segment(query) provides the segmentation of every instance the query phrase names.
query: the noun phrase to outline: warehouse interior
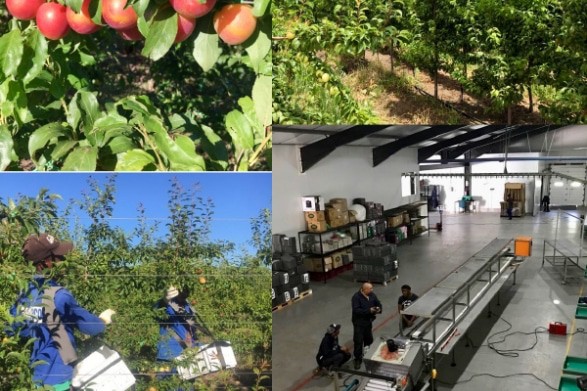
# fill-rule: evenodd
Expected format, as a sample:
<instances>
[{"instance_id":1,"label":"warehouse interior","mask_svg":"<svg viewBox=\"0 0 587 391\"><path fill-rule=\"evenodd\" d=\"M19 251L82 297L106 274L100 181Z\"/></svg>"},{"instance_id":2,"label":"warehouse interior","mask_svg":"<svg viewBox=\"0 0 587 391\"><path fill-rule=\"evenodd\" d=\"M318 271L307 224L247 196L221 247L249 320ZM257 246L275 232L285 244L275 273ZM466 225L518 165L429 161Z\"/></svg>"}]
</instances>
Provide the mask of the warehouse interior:
<instances>
[{"instance_id":1,"label":"warehouse interior","mask_svg":"<svg viewBox=\"0 0 587 391\"><path fill-rule=\"evenodd\" d=\"M587 317L580 299L584 293L586 257L585 232L585 185L587 178L587 127L581 126L520 125L418 126L273 126L273 190L274 280L272 289L273 307L273 387L280 390L400 390L423 389L450 390L482 390L491 388L580 390L580 379L587 374ZM374 341L357 371L351 360L329 374L315 374L317 351L329 323L341 324L339 344L352 348L351 298L360 288L363 281L371 281L384 310L373 322ZM397 302L402 284L409 284L420 298L405 312L418 314L419 323L401 332ZM378 266L370 266L365 254L378 246L377 251L390 250L396 266L374 274ZM394 362L379 362L377 349L386 349L388 340L408 342ZM542 202L545 194L550 196L549 212ZM490 278L479 277L488 270Z\"/></svg>"}]
</instances>

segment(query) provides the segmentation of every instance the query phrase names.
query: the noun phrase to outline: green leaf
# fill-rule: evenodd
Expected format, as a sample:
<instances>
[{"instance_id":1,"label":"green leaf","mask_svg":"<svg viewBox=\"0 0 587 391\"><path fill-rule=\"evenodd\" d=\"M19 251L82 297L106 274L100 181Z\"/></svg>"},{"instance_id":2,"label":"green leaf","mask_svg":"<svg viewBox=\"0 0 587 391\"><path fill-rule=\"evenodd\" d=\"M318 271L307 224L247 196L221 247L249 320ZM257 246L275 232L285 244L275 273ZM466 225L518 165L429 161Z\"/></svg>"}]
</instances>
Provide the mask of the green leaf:
<instances>
[{"instance_id":1,"label":"green leaf","mask_svg":"<svg viewBox=\"0 0 587 391\"><path fill-rule=\"evenodd\" d=\"M11 162L11 158L13 147L13 142L11 134L7 127L3 125L0 128L0 171L4 171L8 166Z\"/></svg>"},{"instance_id":2,"label":"green leaf","mask_svg":"<svg viewBox=\"0 0 587 391\"><path fill-rule=\"evenodd\" d=\"M91 131L93 129L94 123L100 114L98 102L96 96L92 93L87 91L81 90L75 95L78 95L77 101L79 109L81 113L85 132Z\"/></svg>"},{"instance_id":3,"label":"green leaf","mask_svg":"<svg viewBox=\"0 0 587 391\"><path fill-rule=\"evenodd\" d=\"M66 129L59 123L50 123L34 131L31 135L29 139L28 148L31 159L36 162L35 154L39 150L45 147L45 145L53 139L57 139L57 138L66 134Z\"/></svg>"},{"instance_id":4,"label":"green leaf","mask_svg":"<svg viewBox=\"0 0 587 391\"><path fill-rule=\"evenodd\" d=\"M157 148L157 153L162 154L169 162L170 170L197 171L205 170L205 164L202 157L197 155L195 151L195 146L193 146L193 142L185 140L185 136L177 137L181 144L178 144L171 139L166 130L160 121L153 117L147 117L144 124Z\"/></svg>"},{"instance_id":5,"label":"green leaf","mask_svg":"<svg viewBox=\"0 0 587 391\"><path fill-rule=\"evenodd\" d=\"M194 36L195 35L193 55L196 61L205 72L212 68L222 53L222 48L220 47L219 38L213 27L213 22L211 14L209 14L197 20Z\"/></svg>"},{"instance_id":6,"label":"green leaf","mask_svg":"<svg viewBox=\"0 0 587 391\"><path fill-rule=\"evenodd\" d=\"M62 169L64 171L95 171L97 163L98 149L93 147L78 147L71 152L67 157L64 162Z\"/></svg>"},{"instance_id":7,"label":"green leaf","mask_svg":"<svg viewBox=\"0 0 587 391\"><path fill-rule=\"evenodd\" d=\"M23 38L20 30L15 29L0 37L0 67L6 77L11 76L16 76L18 67L21 62L24 50Z\"/></svg>"},{"instance_id":8,"label":"green leaf","mask_svg":"<svg viewBox=\"0 0 587 391\"><path fill-rule=\"evenodd\" d=\"M270 0L254 0L253 13L254 16L258 18L262 17L265 14L268 4L269 6Z\"/></svg>"},{"instance_id":9,"label":"green leaf","mask_svg":"<svg viewBox=\"0 0 587 391\"><path fill-rule=\"evenodd\" d=\"M81 9L83 1L84 0L66 0L66 5L74 11L74 12L79 13Z\"/></svg>"},{"instance_id":10,"label":"green leaf","mask_svg":"<svg viewBox=\"0 0 587 391\"><path fill-rule=\"evenodd\" d=\"M28 108L28 102L26 93L21 83L8 78L0 87L0 114L5 117L12 116L21 124L29 122L34 118Z\"/></svg>"},{"instance_id":11,"label":"green leaf","mask_svg":"<svg viewBox=\"0 0 587 391\"><path fill-rule=\"evenodd\" d=\"M123 136L118 136L113 138L107 145L110 150L112 154L119 154L123 152L128 151L134 148L135 144L129 137Z\"/></svg>"},{"instance_id":12,"label":"green leaf","mask_svg":"<svg viewBox=\"0 0 587 391\"><path fill-rule=\"evenodd\" d=\"M228 161L228 153L226 143L210 127L203 125L201 126L205 136L202 144L204 151L210 155L212 159L217 161L221 164L225 163L225 169Z\"/></svg>"},{"instance_id":13,"label":"green leaf","mask_svg":"<svg viewBox=\"0 0 587 391\"><path fill-rule=\"evenodd\" d=\"M68 107L68 111L66 119L68 124L70 125L72 129L77 129L82 115L78 105L78 94L76 93L71 100Z\"/></svg>"},{"instance_id":14,"label":"green leaf","mask_svg":"<svg viewBox=\"0 0 587 391\"><path fill-rule=\"evenodd\" d=\"M254 136L254 144L260 143L265 136L265 129L260 122L257 117L255 110L255 105L252 99L248 96L239 99L238 102L239 106L241 106L243 114L244 114L246 119L251 126Z\"/></svg>"},{"instance_id":15,"label":"green leaf","mask_svg":"<svg viewBox=\"0 0 587 391\"><path fill-rule=\"evenodd\" d=\"M260 28L258 32L253 34L252 39L247 40L245 43L246 47L245 48L249 56L252 66L256 73L260 73L262 63L269 52L271 48L271 25L268 23L263 23L260 21Z\"/></svg>"},{"instance_id":16,"label":"green leaf","mask_svg":"<svg viewBox=\"0 0 587 391\"><path fill-rule=\"evenodd\" d=\"M141 171L145 169L145 167L150 167L152 170L155 166L155 160L153 156L146 152L142 150L138 149L134 149L127 152L122 153L118 154L118 160L116 166L115 171Z\"/></svg>"},{"instance_id":17,"label":"green leaf","mask_svg":"<svg viewBox=\"0 0 587 391\"><path fill-rule=\"evenodd\" d=\"M78 144L78 141L74 140L63 140L65 141L61 141L57 142L51 154L51 158L54 160L59 160Z\"/></svg>"},{"instance_id":18,"label":"green leaf","mask_svg":"<svg viewBox=\"0 0 587 391\"><path fill-rule=\"evenodd\" d=\"M91 18L94 23L99 25L103 25L102 16L102 0L94 0L90 2L89 11Z\"/></svg>"},{"instance_id":19,"label":"green leaf","mask_svg":"<svg viewBox=\"0 0 587 391\"><path fill-rule=\"evenodd\" d=\"M21 64L22 69L26 70L26 73L23 78L23 81L25 85L27 84L39 75L43 69L46 60L48 56L48 44L46 39L37 29L33 29L29 34L26 40L26 44L24 48L23 60Z\"/></svg>"},{"instance_id":20,"label":"green leaf","mask_svg":"<svg viewBox=\"0 0 587 391\"><path fill-rule=\"evenodd\" d=\"M161 5L150 21L149 25L148 32L142 54L156 61L163 57L169 50L173 44L178 30L178 17L172 8L167 5Z\"/></svg>"},{"instance_id":21,"label":"green leaf","mask_svg":"<svg viewBox=\"0 0 587 391\"><path fill-rule=\"evenodd\" d=\"M141 17L144 15L146 10L150 3L150 0L139 0L133 4L133 7L138 16Z\"/></svg>"},{"instance_id":22,"label":"green leaf","mask_svg":"<svg viewBox=\"0 0 587 391\"><path fill-rule=\"evenodd\" d=\"M272 121L272 79L270 76L258 75L253 86L252 97L254 103L256 115L263 127L271 125Z\"/></svg>"},{"instance_id":23,"label":"green leaf","mask_svg":"<svg viewBox=\"0 0 587 391\"><path fill-rule=\"evenodd\" d=\"M227 130L229 133L237 150L252 150L254 146L254 135L251 126L243 113L237 110L232 110L226 117L225 121Z\"/></svg>"}]
</instances>

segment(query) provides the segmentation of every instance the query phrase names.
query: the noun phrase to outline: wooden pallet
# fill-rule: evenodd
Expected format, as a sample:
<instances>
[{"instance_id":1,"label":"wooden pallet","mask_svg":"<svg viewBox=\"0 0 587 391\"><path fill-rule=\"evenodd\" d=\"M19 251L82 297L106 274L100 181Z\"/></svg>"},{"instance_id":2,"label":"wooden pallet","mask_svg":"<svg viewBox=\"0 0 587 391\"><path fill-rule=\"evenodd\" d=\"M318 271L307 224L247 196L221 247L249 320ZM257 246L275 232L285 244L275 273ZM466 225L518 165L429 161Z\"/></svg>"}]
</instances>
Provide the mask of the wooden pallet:
<instances>
[{"instance_id":1,"label":"wooden pallet","mask_svg":"<svg viewBox=\"0 0 587 391\"><path fill-rule=\"evenodd\" d=\"M310 290L300 293L300 295L296 298L290 300L284 303L278 305L272 308L272 312L280 310L305 298L310 296L312 294L312 290L310 288Z\"/></svg>"},{"instance_id":2,"label":"wooden pallet","mask_svg":"<svg viewBox=\"0 0 587 391\"><path fill-rule=\"evenodd\" d=\"M372 284L380 284L384 286L388 286L386 285L390 282L398 279L399 275L394 275L396 276L393 276L389 279L383 282L372 281L362 280L353 280L356 282L368 282Z\"/></svg>"}]
</instances>

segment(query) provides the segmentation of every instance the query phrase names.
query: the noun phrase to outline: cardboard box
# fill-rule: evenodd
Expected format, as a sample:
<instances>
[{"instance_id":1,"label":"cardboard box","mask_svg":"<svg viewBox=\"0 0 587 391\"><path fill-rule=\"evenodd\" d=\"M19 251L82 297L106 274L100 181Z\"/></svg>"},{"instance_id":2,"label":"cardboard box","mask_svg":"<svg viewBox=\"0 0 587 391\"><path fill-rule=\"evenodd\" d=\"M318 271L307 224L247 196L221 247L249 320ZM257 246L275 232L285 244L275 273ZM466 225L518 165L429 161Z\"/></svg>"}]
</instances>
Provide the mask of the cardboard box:
<instances>
[{"instance_id":1,"label":"cardboard box","mask_svg":"<svg viewBox=\"0 0 587 391\"><path fill-rule=\"evenodd\" d=\"M336 254L334 254L332 258L333 258L333 268L335 269L340 267L343 266L343 261L341 252Z\"/></svg>"},{"instance_id":2,"label":"cardboard box","mask_svg":"<svg viewBox=\"0 0 587 391\"><path fill-rule=\"evenodd\" d=\"M307 229L311 232L318 233L327 231L328 227L327 223L324 221L318 221L320 222L308 223L307 225Z\"/></svg>"},{"instance_id":3,"label":"cardboard box","mask_svg":"<svg viewBox=\"0 0 587 391\"><path fill-rule=\"evenodd\" d=\"M397 227L402 225L403 223L403 216L401 213L400 215L396 215L389 217L388 218L388 226L391 227Z\"/></svg>"},{"instance_id":4,"label":"cardboard box","mask_svg":"<svg viewBox=\"0 0 587 391\"><path fill-rule=\"evenodd\" d=\"M323 262L322 258L304 258L304 265L309 271L318 272L323 272ZM332 270L332 262L333 262L331 257L324 257L324 267L325 271Z\"/></svg>"},{"instance_id":5,"label":"cardboard box","mask_svg":"<svg viewBox=\"0 0 587 391\"><path fill-rule=\"evenodd\" d=\"M333 208L344 211L347 211L348 209L347 199L345 198L334 198L329 201Z\"/></svg>"},{"instance_id":6,"label":"cardboard box","mask_svg":"<svg viewBox=\"0 0 587 391\"><path fill-rule=\"evenodd\" d=\"M405 212L403 214L403 223L405 224L409 224L411 220L410 221L410 217L409 213Z\"/></svg>"},{"instance_id":7,"label":"cardboard box","mask_svg":"<svg viewBox=\"0 0 587 391\"><path fill-rule=\"evenodd\" d=\"M315 222L326 221L326 216L325 211L311 211L309 212L304 212L304 215L306 222L315 223Z\"/></svg>"},{"instance_id":8,"label":"cardboard box","mask_svg":"<svg viewBox=\"0 0 587 391\"><path fill-rule=\"evenodd\" d=\"M320 196L305 196L303 197L302 198L302 210L305 211L321 211L325 209L325 205L324 198Z\"/></svg>"}]
</instances>

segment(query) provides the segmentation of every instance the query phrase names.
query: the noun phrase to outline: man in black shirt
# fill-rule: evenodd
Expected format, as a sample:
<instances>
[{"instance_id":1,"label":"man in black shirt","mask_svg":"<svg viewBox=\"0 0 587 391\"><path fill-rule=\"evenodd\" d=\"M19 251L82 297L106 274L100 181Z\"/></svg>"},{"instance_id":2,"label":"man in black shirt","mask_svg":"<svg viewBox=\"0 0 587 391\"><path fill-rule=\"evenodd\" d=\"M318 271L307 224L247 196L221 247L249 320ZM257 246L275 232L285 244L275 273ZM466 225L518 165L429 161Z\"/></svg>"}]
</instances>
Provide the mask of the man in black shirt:
<instances>
[{"instance_id":1,"label":"man in black shirt","mask_svg":"<svg viewBox=\"0 0 587 391\"><path fill-rule=\"evenodd\" d=\"M354 368L358 370L360 368L364 351L364 346L368 348L373 342L372 327L372 323L375 319L377 314L382 313L382 307L381 303L373 292L373 285L367 282L363 284L360 290L353 295L352 300L352 321L354 329L353 335L354 349Z\"/></svg>"},{"instance_id":2,"label":"man in black shirt","mask_svg":"<svg viewBox=\"0 0 587 391\"><path fill-rule=\"evenodd\" d=\"M549 212L550 211L549 206L550 202L550 198L548 194L546 196L545 194L542 200L543 207L543 211L545 212Z\"/></svg>"},{"instance_id":3,"label":"man in black shirt","mask_svg":"<svg viewBox=\"0 0 587 391\"><path fill-rule=\"evenodd\" d=\"M401 316L402 325L402 329L412 326L416 318L415 316L401 314L401 311L406 309L410 306L418 299L417 295L412 293L410 285L403 285L401 288L402 294L398 300L398 312L400 312Z\"/></svg>"},{"instance_id":4,"label":"man in black shirt","mask_svg":"<svg viewBox=\"0 0 587 391\"><path fill-rule=\"evenodd\" d=\"M512 195L508 195L506 200L507 206L507 211L508 219L511 220L512 220L513 212L513 200L511 196Z\"/></svg>"},{"instance_id":5,"label":"man in black shirt","mask_svg":"<svg viewBox=\"0 0 587 391\"><path fill-rule=\"evenodd\" d=\"M340 347L338 340L338 336L340 332L341 325L333 323L328 327L320 345L319 350L316 356L316 360L318 365L318 372L324 369L330 370L334 368L338 368L350 359L351 355L346 347Z\"/></svg>"}]
</instances>

